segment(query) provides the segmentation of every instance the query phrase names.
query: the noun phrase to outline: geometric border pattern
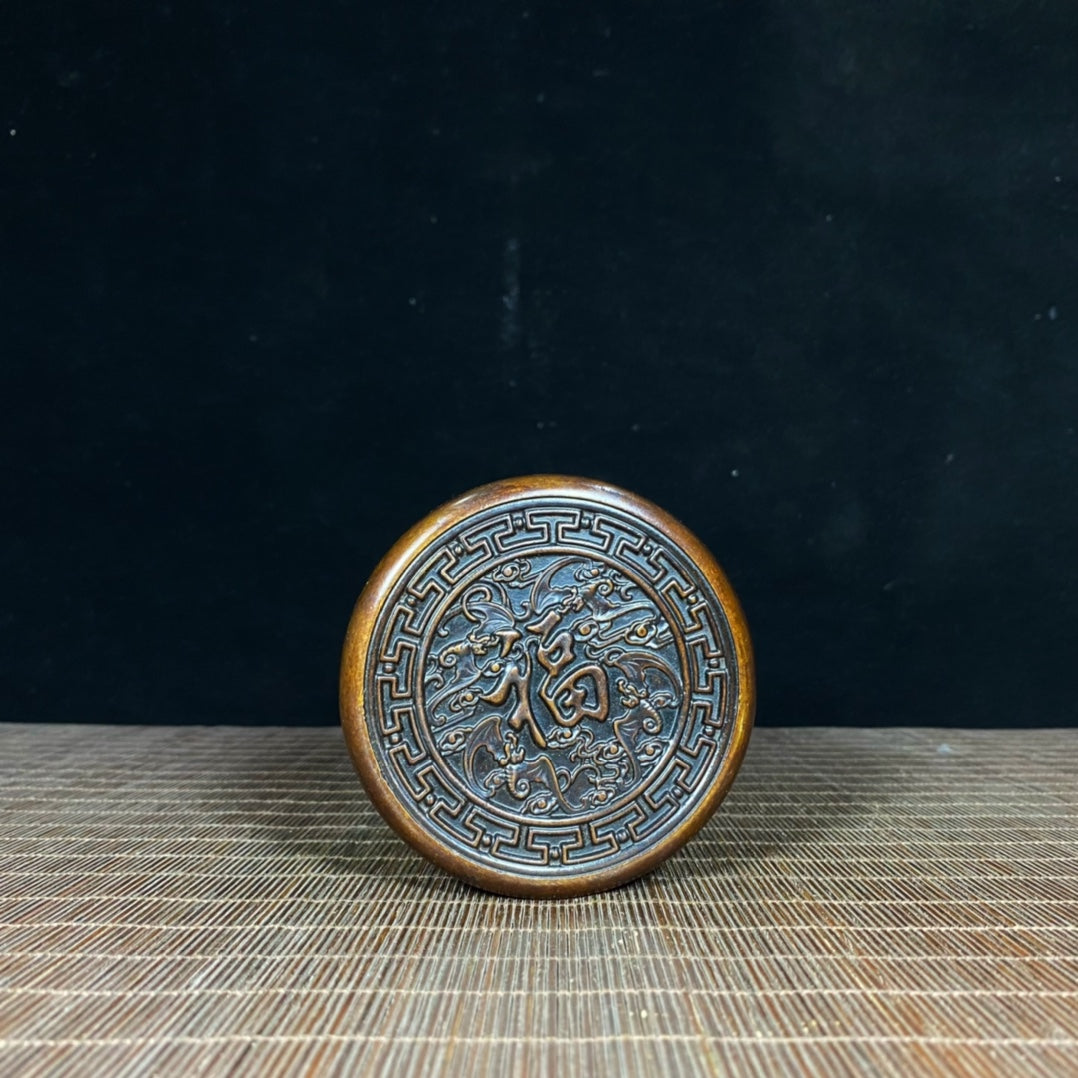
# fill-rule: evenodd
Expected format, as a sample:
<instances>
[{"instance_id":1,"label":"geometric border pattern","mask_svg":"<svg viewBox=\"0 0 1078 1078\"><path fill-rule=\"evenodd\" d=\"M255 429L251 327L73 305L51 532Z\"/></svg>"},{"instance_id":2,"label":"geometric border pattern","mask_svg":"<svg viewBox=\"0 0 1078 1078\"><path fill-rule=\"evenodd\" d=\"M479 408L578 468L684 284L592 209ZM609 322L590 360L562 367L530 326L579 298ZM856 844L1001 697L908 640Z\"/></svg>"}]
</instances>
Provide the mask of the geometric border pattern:
<instances>
[{"instance_id":1,"label":"geometric border pattern","mask_svg":"<svg viewBox=\"0 0 1078 1078\"><path fill-rule=\"evenodd\" d=\"M418 824L469 860L495 869L545 876L594 872L629 860L662 839L705 796L721 770L738 693L731 631L721 604L698 567L670 538L637 516L586 498L524 496L461 519L405 569L383 608L371 638L367 661L368 734L382 775ZM603 558L644 583L660 605L679 643L688 673L673 749L630 799L570 821L509 817L462 787L438 756L421 706L425 643L446 605L470 582L503 561L538 553L577 554Z\"/></svg>"}]
</instances>

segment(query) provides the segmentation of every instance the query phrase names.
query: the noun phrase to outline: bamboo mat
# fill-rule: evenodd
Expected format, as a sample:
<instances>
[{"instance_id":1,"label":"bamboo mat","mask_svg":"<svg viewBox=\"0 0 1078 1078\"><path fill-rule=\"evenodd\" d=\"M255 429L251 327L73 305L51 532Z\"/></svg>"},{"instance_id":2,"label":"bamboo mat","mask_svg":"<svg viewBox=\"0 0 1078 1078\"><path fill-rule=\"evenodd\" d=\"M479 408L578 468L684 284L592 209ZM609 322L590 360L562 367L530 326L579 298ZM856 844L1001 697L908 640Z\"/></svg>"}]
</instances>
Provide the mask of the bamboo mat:
<instances>
[{"instance_id":1,"label":"bamboo mat","mask_svg":"<svg viewBox=\"0 0 1078 1078\"><path fill-rule=\"evenodd\" d=\"M0 725L0 1075L289 1074L667 1075L851 1073L1078 1074L1078 786L1074 734L1058 731L1000 733L917 730L759 729L731 796L701 835L651 877L604 896L553 902L501 899L473 891L428 866L395 838L364 799L337 730Z\"/></svg>"}]
</instances>

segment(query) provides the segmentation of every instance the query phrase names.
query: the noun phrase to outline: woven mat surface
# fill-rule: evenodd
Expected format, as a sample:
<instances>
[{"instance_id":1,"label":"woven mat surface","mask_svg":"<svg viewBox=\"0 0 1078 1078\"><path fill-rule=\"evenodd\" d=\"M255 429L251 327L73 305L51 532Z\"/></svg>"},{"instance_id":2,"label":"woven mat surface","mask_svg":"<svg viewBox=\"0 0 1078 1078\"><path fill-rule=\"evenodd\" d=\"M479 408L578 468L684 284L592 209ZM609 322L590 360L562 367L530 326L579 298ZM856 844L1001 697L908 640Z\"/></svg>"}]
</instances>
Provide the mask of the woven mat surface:
<instances>
[{"instance_id":1,"label":"woven mat surface","mask_svg":"<svg viewBox=\"0 0 1078 1078\"><path fill-rule=\"evenodd\" d=\"M1000 733L917 730L758 729L732 794L703 833L652 876L613 893L578 900L524 901L482 895L443 875L402 845L368 805L336 730L0 725L0 1075L381 1073L407 1075L805 1074L814 1073L1078 1074L1078 785L1074 734L1063 732Z\"/></svg>"}]
</instances>

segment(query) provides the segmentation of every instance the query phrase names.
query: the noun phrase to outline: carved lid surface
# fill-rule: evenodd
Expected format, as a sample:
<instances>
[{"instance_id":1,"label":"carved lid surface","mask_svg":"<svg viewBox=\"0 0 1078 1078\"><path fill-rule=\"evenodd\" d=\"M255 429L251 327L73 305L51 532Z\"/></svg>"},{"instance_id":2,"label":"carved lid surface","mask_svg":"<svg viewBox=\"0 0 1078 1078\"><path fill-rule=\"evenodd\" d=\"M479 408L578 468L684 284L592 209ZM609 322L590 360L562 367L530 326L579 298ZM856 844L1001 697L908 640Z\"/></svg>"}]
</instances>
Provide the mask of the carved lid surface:
<instances>
[{"instance_id":1,"label":"carved lid surface","mask_svg":"<svg viewBox=\"0 0 1078 1078\"><path fill-rule=\"evenodd\" d=\"M403 536L377 568L356 605L346 638L341 673L341 714L349 749L367 791L387 821L421 853L477 886L510 895L566 896L608 889L652 869L700 829L725 795L747 746L755 700L751 646L743 615L726 577L703 545L672 517L635 495L599 482L555 476L535 476L483 486L436 510Z\"/></svg>"}]
</instances>

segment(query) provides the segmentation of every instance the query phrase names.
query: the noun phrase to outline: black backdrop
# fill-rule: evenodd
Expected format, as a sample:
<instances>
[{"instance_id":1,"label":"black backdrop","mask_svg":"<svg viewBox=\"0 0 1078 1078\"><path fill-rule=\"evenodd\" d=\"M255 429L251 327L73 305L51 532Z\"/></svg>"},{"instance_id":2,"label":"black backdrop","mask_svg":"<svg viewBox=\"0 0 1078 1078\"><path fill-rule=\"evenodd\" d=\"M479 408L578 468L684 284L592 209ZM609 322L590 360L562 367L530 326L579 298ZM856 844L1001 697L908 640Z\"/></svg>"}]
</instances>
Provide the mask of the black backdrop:
<instances>
[{"instance_id":1,"label":"black backdrop","mask_svg":"<svg viewBox=\"0 0 1078 1078\"><path fill-rule=\"evenodd\" d=\"M759 653L760 723L1060 724L1073 721L1078 600L1078 16L1072 0L843 4L830 0L655 4L285 3L38 3L7 5L0 47L0 348L0 703L3 719L130 722L334 723L337 659L351 604L378 557L418 516L468 487L506 475L556 469L635 488L679 516L713 548L743 598Z\"/></svg>"}]
</instances>

